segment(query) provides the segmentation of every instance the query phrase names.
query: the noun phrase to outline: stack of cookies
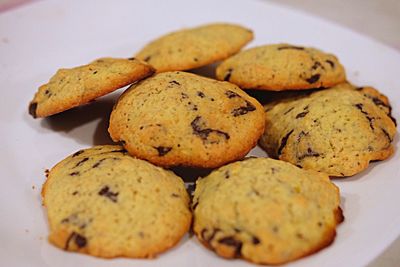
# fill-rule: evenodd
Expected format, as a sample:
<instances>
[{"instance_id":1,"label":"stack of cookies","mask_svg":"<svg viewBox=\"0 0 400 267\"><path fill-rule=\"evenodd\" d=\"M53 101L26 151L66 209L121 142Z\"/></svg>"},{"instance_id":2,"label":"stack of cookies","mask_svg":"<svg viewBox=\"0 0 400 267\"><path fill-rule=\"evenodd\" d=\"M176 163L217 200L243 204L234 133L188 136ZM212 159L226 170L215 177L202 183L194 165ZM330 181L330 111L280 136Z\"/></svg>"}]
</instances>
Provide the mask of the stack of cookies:
<instances>
[{"instance_id":1,"label":"stack of cookies","mask_svg":"<svg viewBox=\"0 0 400 267\"><path fill-rule=\"evenodd\" d=\"M47 84L41 86L28 107L32 117L46 117L89 102L126 85L132 84L120 97L112 110L108 132L117 145L105 145L81 150L61 161L49 171L42 191L43 201L47 209L50 230L49 241L62 249L108 258L116 257L151 258L175 245L193 224L193 231L201 243L222 257L231 258L239 257L259 264L282 264L311 254L331 244L335 238L336 227L343 219L338 188L330 181L330 177L351 176L367 168L370 161L387 159L393 152L392 141L396 131L388 99L372 87L355 87L347 82L344 69L336 57L316 49L286 44L265 45L239 52L253 37L252 31L241 26L230 24L211 24L168 34L148 44L133 59L102 58L83 66L59 70ZM181 166L212 170L208 177L198 178L192 202L181 178L168 169ZM216 80L184 71L220 62L216 70ZM258 143L272 158L243 158ZM243 90L263 92L252 97Z\"/></svg>"}]
</instances>

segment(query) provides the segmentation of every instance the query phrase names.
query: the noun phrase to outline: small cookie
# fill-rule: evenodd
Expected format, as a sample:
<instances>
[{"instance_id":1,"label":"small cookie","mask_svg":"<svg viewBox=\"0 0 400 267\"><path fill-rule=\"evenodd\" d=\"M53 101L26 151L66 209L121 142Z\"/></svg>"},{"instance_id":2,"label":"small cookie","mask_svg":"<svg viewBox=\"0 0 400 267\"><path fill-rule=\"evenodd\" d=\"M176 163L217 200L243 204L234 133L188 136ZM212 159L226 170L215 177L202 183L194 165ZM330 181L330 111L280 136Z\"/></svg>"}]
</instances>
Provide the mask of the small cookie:
<instances>
[{"instance_id":1,"label":"small cookie","mask_svg":"<svg viewBox=\"0 0 400 267\"><path fill-rule=\"evenodd\" d=\"M238 52L244 46L253 39L253 34L251 30L238 25L217 23L218 24L210 24L193 28L173 32L159 38L146 45L136 56L136 57L149 63L159 72L185 70L201 67L226 58Z\"/></svg>"},{"instance_id":2,"label":"small cookie","mask_svg":"<svg viewBox=\"0 0 400 267\"><path fill-rule=\"evenodd\" d=\"M151 75L154 71L151 66L134 58L128 59L106 58L101 58L89 64L69 69L60 69L50 80L47 84L40 86L29 106L29 112L34 118L41 117L46 117L87 103L99 97Z\"/></svg>"},{"instance_id":3,"label":"small cookie","mask_svg":"<svg viewBox=\"0 0 400 267\"><path fill-rule=\"evenodd\" d=\"M51 169L42 190L43 202L47 210L50 230L49 241L56 246L65 250L78 252L106 258L120 257L147 258L153 257L175 245L188 230L191 222L191 213L189 207L189 197L185 189L183 181L173 173L152 165L148 162L133 158L120 146L97 146L89 149L81 150L66 158Z\"/></svg>"},{"instance_id":4,"label":"small cookie","mask_svg":"<svg viewBox=\"0 0 400 267\"><path fill-rule=\"evenodd\" d=\"M110 120L109 133L114 141L121 141L124 147L133 155L161 166L188 166L206 168L217 167L229 162L242 158L254 147L264 128L265 121L263 108L259 103L233 84L206 78L191 73L179 72L165 72L153 76L134 85L123 94L113 109Z\"/></svg>"},{"instance_id":5,"label":"small cookie","mask_svg":"<svg viewBox=\"0 0 400 267\"><path fill-rule=\"evenodd\" d=\"M243 161L230 164L212 172L209 176L197 181L192 207L194 214L194 221L193 228L196 235L202 243L222 257L229 258L239 257L258 264L282 264L313 253L329 245L333 242L336 233L335 228L344 219L339 205L340 201L339 189L330 181L328 176L318 172L303 170L286 162L265 158L250 158Z\"/></svg>"},{"instance_id":6,"label":"small cookie","mask_svg":"<svg viewBox=\"0 0 400 267\"><path fill-rule=\"evenodd\" d=\"M370 161L387 159L393 152L392 142L396 131L395 123L390 116L391 109L386 97L370 87L357 90L349 84L342 84L331 88L280 102L279 101L266 105L266 129L259 143L268 153L272 157L287 161L301 167L326 173L331 176L341 177L353 175L367 168Z\"/></svg>"},{"instance_id":7,"label":"small cookie","mask_svg":"<svg viewBox=\"0 0 400 267\"><path fill-rule=\"evenodd\" d=\"M241 52L229 58L219 65L216 71L216 75L219 80L229 81L245 89L254 89L275 91L308 89L326 87L330 87L343 82L346 80L344 68L333 54L327 54L317 49L290 45L288 44L273 44L252 48Z\"/></svg>"}]
</instances>

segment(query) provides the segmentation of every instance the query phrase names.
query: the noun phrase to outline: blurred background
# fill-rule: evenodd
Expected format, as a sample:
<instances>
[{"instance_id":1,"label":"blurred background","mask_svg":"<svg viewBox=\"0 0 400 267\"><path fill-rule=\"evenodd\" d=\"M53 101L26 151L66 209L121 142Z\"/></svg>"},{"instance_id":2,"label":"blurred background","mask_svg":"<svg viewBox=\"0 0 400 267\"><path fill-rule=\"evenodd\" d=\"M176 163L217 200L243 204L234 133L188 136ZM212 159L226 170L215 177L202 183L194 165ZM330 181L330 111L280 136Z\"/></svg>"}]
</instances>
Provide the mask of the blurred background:
<instances>
[{"instance_id":1,"label":"blurred background","mask_svg":"<svg viewBox=\"0 0 400 267\"><path fill-rule=\"evenodd\" d=\"M351 0L353 1L339 0L334 1L330 0L255 0L257 1L267 1L282 5L290 9L293 9L307 13L311 15L320 17L345 27L368 36L397 50L400 51L400 0ZM400 238L398 238L383 254L366 267L395 267L400 266ZM0 13L7 12L22 5L29 4L39 0L0 0Z\"/></svg>"}]
</instances>

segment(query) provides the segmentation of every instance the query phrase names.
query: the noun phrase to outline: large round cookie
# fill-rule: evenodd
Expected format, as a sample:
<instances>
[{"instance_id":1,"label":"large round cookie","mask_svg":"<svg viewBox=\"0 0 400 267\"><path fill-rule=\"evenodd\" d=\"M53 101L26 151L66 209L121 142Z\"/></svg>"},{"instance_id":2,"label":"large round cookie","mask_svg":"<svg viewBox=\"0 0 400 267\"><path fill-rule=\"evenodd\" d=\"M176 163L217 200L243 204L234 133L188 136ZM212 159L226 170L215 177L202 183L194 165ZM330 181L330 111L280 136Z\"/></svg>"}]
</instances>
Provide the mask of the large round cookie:
<instances>
[{"instance_id":1,"label":"large round cookie","mask_svg":"<svg viewBox=\"0 0 400 267\"><path fill-rule=\"evenodd\" d=\"M329 245L334 240L336 227L343 219L342 212L339 206L340 201L339 190L334 184L329 181L329 177L317 172L303 170L286 162L265 158L250 158L243 161L227 165L213 172L208 176L197 181L193 202L194 221L193 228L196 235L201 242L221 256L228 258L238 257L260 264L281 264L313 253Z\"/></svg>"},{"instance_id":2,"label":"large round cookie","mask_svg":"<svg viewBox=\"0 0 400 267\"><path fill-rule=\"evenodd\" d=\"M106 58L102 58L96 60L89 64L69 69L61 69L52 77L48 83L41 86L30 103L29 108L29 112L34 118L41 117L46 117L87 103L97 98L129 84L151 75L154 71L151 66L141 61L134 58L128 59Z\"/></svg>"},{"instance_id":3,"label":"large round cookie","mask_svg":"<svg viewBox=\"0 0 400 267\"><path fill-rule=\"evenodd\" d=\"M216 71L216 75L219 80L229 81L245 89L253 89L279 91L286 90L293 90L330 87L345 81L345 72L343 67L335 56L330 54L325 53L317 49L290 45L288 44L273 44L252 48L241 52L229 58L219 65Z\"/></svg>"},{"instance_id":4,"label":"large round cookie","mask_svg":"<svg viewBox=\"0 0 400 267\"><path fill-rule=\"evenodd\" d=\"M251 30L238 25L231 24L215 23L173 32L163 36L153 41L144 47L136 56L136 57L149 63L159 72L182 70L186 70L207 65L226 58L237 52L245 45L253 39L253 34Z\"/></svg>"},{"instance_id":5,"label":"large round cookie","mask_svg":"<svg viewBox=\"0 0 400 267\"><path fill-rule=\"evenodd\" d=\"M130 154L162 166L176 166L180 165L207 168L217 167L245 156L250 149L254 147L264 128L264 112L261 104L234 85L226 82L222 82L183 72L165 72L154 76L134 85L123 94L113 109L110 120L109 133L114 141L121 141Z\"/></svg>"},{"instance_id":6,"label":"large round cookie","mask_svg":"<svg viewBox=\"0 0 400 267\"><path fill-rule=\"evenodd\" d=\"M396 131L395 124L390 115L390 107L387 99L374 89L369 87L357 89L348 84L342 84L332 88L297 97L276 102L266 105L266 129L259 143L268 153L272 157L287 161L304 168L323 172L331 176L341 177L353 175L367 168L370 161L387 159L393 152L392 142Z\"/></svg>"},{"instance_id":7,"label":"large round cookie","mask_svg":"<svg viewBox=\"0 0 400 267\"><path fill-rule=\"evenodd\" d=\"M49 241L58 247L70 251L75 251L101 257L109 258L121 256L139 258L152 257L175 245L188 230L191 222L191 213L189 209L189 198L182 180L171 172L152 165L147 162L129 156L121 146L99 146L79 151L63 160L50 170L47 180L42 189L43 202L47 210L50 230Z\"/></svg>"}]
</instances>

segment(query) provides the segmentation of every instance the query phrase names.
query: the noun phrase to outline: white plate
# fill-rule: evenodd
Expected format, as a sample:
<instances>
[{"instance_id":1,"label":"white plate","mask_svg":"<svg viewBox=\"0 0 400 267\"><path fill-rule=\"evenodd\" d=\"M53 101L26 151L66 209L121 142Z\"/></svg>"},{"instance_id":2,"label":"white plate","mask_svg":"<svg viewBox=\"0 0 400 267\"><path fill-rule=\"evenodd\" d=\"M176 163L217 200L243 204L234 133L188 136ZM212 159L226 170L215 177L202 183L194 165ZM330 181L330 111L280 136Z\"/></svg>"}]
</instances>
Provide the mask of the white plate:
<instances>
[{"instance_id":1,"label":"white plate","mask_svg":"<svg viewBox=\"0 0 400 267\"><path fill-rule=\"evenodd\" d=\"M157 260L134 260L126 259L104 260L88 256L65 252L50 245L46 239L48 230L44 210L41 205L40 188L45 179L44 170L78 149L110 142L106 132L108 114L113 101L121 91L85 107L67 112L49 119L32 119L27 112L27 106L38 86L48 80L58 68L80 65L102 56L130 57L146 42L162 34L182 27L217 21L237 22L255 30L256 38L250 46L267 43L284 42L315 46L338 55L347 70L349 80L359 85L374 85L391 98L394 109L394 116L399 117L398 108L400 101L399 85L400 53L363 36L316 18L261 1L220 1L206 0L192 1L75 1L53 2L41 1L0 15L0 73L2 92L0 109L1 135L3 142L1 146L0 241L0 266L218 266L252 266L241 260L228 261L219 258L204 248L193 238L186 236L177 247L163 254ZM364 266L380 253L400 234L399 153L397 153L385 162L371 164L369 169L354 177L335 181L341 189L345 221L338 229L338 234L334 244L318 253L290 264L290 266ZM395 144L397 152L398 144L396 136Z\"/></svg>"}]
</instances>

